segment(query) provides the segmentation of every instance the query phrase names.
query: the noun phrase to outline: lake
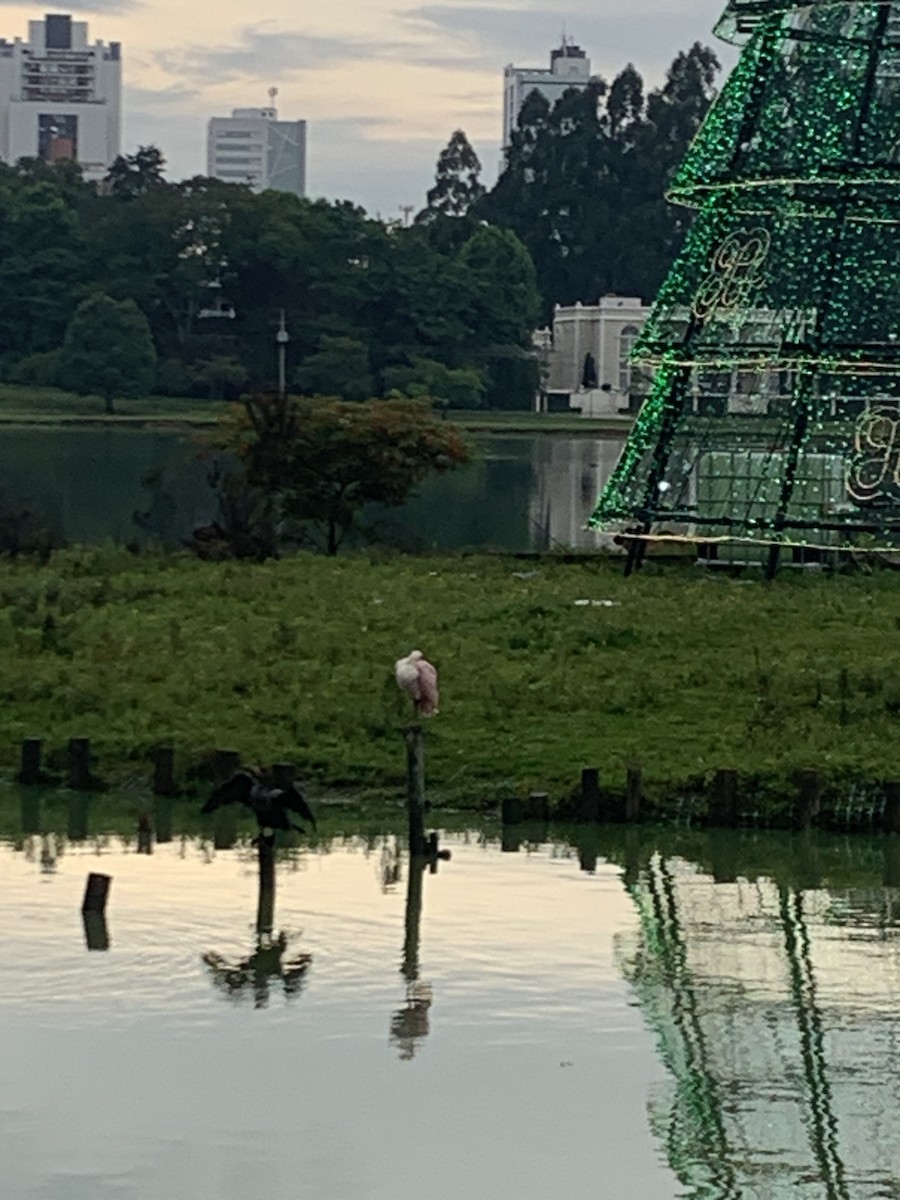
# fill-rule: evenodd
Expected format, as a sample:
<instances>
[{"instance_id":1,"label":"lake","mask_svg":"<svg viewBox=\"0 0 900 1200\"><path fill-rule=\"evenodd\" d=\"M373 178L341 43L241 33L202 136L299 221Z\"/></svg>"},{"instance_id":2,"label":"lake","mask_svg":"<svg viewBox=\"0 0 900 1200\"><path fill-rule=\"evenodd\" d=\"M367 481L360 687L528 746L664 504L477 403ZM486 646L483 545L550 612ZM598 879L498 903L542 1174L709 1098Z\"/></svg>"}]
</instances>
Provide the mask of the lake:
<instances>
[{"instance_id":1,"label":"lake","mask_svg":"<svg viewBox=\"0 0 900 1200\"><path fill-rule=\"evenodd\" d=\"M318 848L285 850L277 866L276 926L287 938L258 952L254 929L257 892L255 853L247 843L216 851L211 838L184 834L164 843L100 833L72 842L62 818L45 813L35 834L10 829L0 842L0 905L4 914L5 953L0 964L0 1113L5 1196L54 1200L246 1200L405 1200L583 1195L664 1200L872 1199L900 1194L900 1139L893 1119L900 1091L895 1059L900 988L900 859L891 839L632 829L522 830L501 840L496 827L458 829L441 837L453 856L433 873L412 872L396 834L334 836ZM89 870L113 876L104 938L86 934L78 909Z\"/></svg>"},{"instance_id":2,"label":"lake","mask_svg":"<svg viewBox=\"0 0 900 1200\"><path fill-rule=\"evenodd\" d=\"M3 498L24 500L36 507L49 527L68 542L96 542L109 538L126 543L145 537L134 521L136 511L145 514L148 533L168 545L176 545L194 528L212 520L216 512L204 465L196 460L197 447L191 435L168 430L5 427L0 434L0 467ZM584 526L621 450L624 435L595 436L554 434L510 435L473 437L478 450L477 461L464 470L430 480L404 509L372 512L369 517L384 524L392 540L403 546L444 549L483 548L522 551L559 547L596 548L607 542Z\"/></svg>"}]
</instances>

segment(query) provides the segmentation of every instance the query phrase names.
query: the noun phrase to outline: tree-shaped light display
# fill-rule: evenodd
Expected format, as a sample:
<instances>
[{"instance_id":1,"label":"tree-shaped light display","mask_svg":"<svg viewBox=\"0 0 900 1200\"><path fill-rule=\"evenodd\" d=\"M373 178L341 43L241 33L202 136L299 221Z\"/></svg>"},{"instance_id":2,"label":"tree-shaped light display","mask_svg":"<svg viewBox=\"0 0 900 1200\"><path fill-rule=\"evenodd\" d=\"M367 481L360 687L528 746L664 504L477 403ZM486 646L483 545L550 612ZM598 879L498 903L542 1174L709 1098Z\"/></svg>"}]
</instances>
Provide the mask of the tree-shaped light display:
<instances>
[{"instance_id":1,"label":"tree-shaped light display","mask_svg":"<svg viewBox=\"0 0 900 1200\"><path fill-rule=\"evenodd\" d=\"M670 199L699 209L691 232L662 289L635 352L635 360L655 368L655 382L592 519L596 528L626 528L630 568L640 564L648 538L666 534L696 542L758 544L769 573L774 575L783 546L882 550L900 547L900 3L767 0L732 0L716 32L743 45L742 54L672 184Z\"/></svg>"}]
</instances>

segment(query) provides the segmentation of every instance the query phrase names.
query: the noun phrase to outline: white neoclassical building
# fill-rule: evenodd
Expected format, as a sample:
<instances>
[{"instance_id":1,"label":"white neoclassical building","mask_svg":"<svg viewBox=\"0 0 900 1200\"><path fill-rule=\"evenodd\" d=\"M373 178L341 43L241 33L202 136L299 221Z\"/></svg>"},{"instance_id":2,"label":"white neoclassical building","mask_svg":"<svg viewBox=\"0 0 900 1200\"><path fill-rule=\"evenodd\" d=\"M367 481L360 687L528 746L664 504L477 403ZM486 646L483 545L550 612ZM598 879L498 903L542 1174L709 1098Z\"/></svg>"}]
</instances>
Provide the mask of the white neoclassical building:
<instances>
[{"instance_id":1,"label":"white neoclassical building","mask_svg":"<svg viewBox=\"0 0 900 1200\"><path fill-rule=\"evenodd\" d=\"M651 309L638 298L610 294L600 298L596 305L555 306L552 328L539 329L535 335L535 348L542 362L543 381L537 408L575 409L586 416L630 418L645 387L637 369L628 359Z\"/></svg>"},{"instance_id":2,"label":"white neoclassical building","mask_svg":"<svg viewBox=\"0 0 900 1200\"><path fill-rule=\"evenodd\" d=\"M120 152L121 76L121 47L119 42L88 41L88 25L65 14L48 14L41 20L28 22L28 40L0 38L0 160L12 164L22 158L37 157L49 161L72 159L81 165L86 179L100 181Z\"/></svg>"},{"instance_id":3,"label":"white neoclassical building","mask_svg":"<svg viewBox=\"0 0 900 1200\"><path fill-rule=\"evenodd\" d=\"M565 91L571 88L584 88L591 79L591 64L585 52L570 40L564 38L560 47L551 51L549 68L506 66L504 73L503 148L508 147L523 104L532 91L537 90L546 98L552 107Z\"/></svg>"}]
</instances>

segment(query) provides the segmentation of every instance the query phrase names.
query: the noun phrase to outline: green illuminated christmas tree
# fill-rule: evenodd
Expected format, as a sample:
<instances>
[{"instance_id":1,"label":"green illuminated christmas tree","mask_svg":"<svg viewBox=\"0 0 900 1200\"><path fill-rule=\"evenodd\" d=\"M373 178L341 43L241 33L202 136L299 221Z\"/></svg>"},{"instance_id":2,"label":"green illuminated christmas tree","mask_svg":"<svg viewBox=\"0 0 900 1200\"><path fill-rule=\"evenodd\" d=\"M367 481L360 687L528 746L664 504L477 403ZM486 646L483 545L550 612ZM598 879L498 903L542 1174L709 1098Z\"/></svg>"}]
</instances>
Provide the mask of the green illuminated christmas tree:
<instances>
[{"instance_id":1,"label":"green illuminated christmas tree","mask_svg":"<svg viewBox=\"0 0 900 1200\"><path fill-rule=\"evenodd\" d=\"M716 32L743 45L742 55L672 184L670 199L699 209L691 233L662 290L636 348L635 361L655 369L655 382L591 521L596 528L626 530L631 567L639 564L648 538L664 534L713 545L756 545L773 575L783 546L883 550L900 548L900 2L732 0Z\"/></svg>"}]
</instances>

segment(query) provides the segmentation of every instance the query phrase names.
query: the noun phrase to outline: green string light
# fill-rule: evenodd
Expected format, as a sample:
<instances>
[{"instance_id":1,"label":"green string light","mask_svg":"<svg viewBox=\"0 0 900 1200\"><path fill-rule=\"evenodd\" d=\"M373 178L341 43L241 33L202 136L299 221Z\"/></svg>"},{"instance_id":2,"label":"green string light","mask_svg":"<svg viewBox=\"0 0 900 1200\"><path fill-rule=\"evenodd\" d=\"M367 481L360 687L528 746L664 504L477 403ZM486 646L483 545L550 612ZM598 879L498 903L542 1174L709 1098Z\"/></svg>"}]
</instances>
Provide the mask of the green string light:
<instances>
[{"instance_id":1,"label":"green string light","mask_svg":"<svg viewBox=\"0 0 900 1200\"><path fill-rule=\"evenodd\" d=\"M628 527L640 537L659 536L885 550L900 544L900 3L766 0L732 0L717 27L719 35L743 44L742 55L673 181L670 198L698 209L690 235L663 286L634 352L634 361L657 369L654 384L592 518L594 528Z\"/></svg>"}]
</instances>

